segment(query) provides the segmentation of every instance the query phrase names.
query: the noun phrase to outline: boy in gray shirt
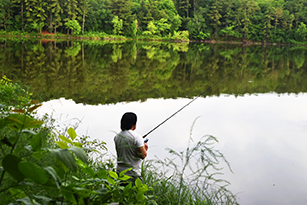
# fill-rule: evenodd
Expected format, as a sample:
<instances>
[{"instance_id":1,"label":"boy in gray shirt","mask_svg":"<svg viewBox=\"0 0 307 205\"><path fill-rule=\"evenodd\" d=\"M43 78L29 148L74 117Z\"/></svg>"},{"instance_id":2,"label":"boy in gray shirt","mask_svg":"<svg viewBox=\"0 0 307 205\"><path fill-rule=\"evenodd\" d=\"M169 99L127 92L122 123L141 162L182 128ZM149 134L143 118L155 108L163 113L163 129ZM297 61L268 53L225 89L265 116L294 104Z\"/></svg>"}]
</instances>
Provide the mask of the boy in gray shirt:
<instances>
[{"instance_id":1,"label":"boy in gray shirt","mask_svg":"<svg viewBox=\"0 0 307 205\"><path fill-rule=\"evenodd\" d=\"M125 174L133 177L134 181L137 178L143 179L141 177L141 161L147 156L148 144L144 142L143 137L139 134L135 132L137 119L136 113L128 112L122 116L121 123L121 129L122 131L115 136L114 139L117 155L117 173L119 174L120 172L129 168L133 169Z\"/></svg>"}]
</instances>

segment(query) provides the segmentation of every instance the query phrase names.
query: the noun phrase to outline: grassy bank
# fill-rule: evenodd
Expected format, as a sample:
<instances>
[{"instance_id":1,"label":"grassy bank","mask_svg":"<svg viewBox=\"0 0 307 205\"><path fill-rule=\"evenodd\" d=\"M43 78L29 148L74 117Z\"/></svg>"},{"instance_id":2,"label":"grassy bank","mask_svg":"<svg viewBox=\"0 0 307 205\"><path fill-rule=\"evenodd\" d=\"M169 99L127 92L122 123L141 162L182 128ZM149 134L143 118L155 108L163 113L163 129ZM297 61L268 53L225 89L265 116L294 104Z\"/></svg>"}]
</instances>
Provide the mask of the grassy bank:
<instances>
[{"instance_id":1,"label":"grassy bank","mask_svg":"<svg viewBox=\"0 0 307 205\"><path fill-rule=\"evenodd\" d=\"M12 32L0 31L0 36L1 36L9 38L32 38L53 40L119 40L123 41L128 40L143 40L164 41L173 41L184 42L189 41L188 37L188 33L180 32L176 33L172 36L165 37L155 36L135 36L134 38L130 37L126 37L121 35L109 35L105 33L98 33L100 32L92 33L94 32L89 33L85 33L81 35L73 35L58 33L55 34L53 33L44 32L40 33L36 33Z\"/></svg>"},{"instance_id":2,"label":"grassy bank","mask_svg":"<svg viewBox=\"0 0 307 205\"><path fill-rule=\"evenodd\" d=\"M180 32L176 33L172 36L165 37L155 36L136 36L133 38L120 35L109 35L105 33L94 32L81 34L82 35L72 35L68 34L56 33L57 34L47 32L37 33L31 32L33 33L17 32L12 32L0 31L0 37L3 37L7 39L19 38L28 39L39 39L44 42L51 41L56 41L79 40L93 40L116 41L129 41L133 40L140 41L162 41L185 42L194 42L216 44L227 44L250 45L278 45L285 46L290 45L307 46L307 42L302 42L291 40L291 43L275 43L263 41L260 42L256 41L248 41L239 39L235 40L228 40L224 38L219 40L212 39L208 40L202 39L204 40L190 40L188 37L188 33Z\"/></svg>"}]
</instances>

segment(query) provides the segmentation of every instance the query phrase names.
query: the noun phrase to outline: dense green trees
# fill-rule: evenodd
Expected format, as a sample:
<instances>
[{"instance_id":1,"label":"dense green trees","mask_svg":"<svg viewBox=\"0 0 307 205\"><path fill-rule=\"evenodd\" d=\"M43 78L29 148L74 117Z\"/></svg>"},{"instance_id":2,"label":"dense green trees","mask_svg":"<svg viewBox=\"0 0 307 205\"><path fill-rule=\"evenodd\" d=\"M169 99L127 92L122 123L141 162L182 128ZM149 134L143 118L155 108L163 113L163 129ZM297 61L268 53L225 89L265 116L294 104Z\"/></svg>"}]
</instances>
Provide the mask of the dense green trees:
<instances>
[{"instance_id":1,"label":"dense green trees","mask_svg":"<svg viewBox=\"0 0 307 205\"><path fill-rule=\"evenodd\" d=\"M121 34L129 37L144 36L152 36L169 37L178 34L178 31L183 31L188 30L190 35L189 39L204 40L209 39L221 40L242 41L240 40L279 43L305 43L306 37L303 25L307 25L307 0L224 0L220 1L214 0L82 0L78 1L74 0L49 0L45 1L39 0L0 0L0 30L7 31L14 31L39 32L43 29L55 33L59 31L63 33L70 33L73 32L64 25L71 20L76 20L81 27L82 32L103 33L111 35L116 35ZM116 28L122 20L122 33Z\"/></svg>"}]
</instances>

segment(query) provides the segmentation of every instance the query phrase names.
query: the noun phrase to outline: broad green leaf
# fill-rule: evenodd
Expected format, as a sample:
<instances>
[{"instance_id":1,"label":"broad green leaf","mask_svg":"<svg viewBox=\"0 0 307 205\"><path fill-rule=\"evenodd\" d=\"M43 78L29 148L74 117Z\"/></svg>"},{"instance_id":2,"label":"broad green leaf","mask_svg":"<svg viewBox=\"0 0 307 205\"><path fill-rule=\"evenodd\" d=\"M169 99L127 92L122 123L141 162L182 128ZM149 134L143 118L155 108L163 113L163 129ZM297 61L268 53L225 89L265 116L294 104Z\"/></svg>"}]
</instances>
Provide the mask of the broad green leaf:
<instances>
[{"instance_id":1,"label":"broad green leaf","mask_svg":"<svg viewBox=\"0 0 307 205\"><path fill-rule=\"evenodd\" d=\"M43 125L43 122L35 119L26 115L16 114L12 114L7 117L7 120L11 121L11 125L12 125L18 129L38 128L39 128L42 123Z\"/></svg>"},{"instance_id":2,"label":"broad green leaf","mask_svg":"<svg viewBox=\"0 0 307 205\"><path fill-rule=\"evenodd\" d=\"M70 204L77 204L76 198L74 196L72 191L70 187L67 188L65 187L62 188L62 193L66 199L70 202L72 203Z\"/></svg>"},{"instance_id":3,"label":"broad green leaf","mask_svg":"<svg viewBox=\"0 0 307 205\"><path fill-rule=\"evenodd\" d=\"M85 163L87 163L87 156L83 150L84 149L76 147L72 147L68 149L68 150L72 151L75 155Z\"/></svg>"},{"instance_id":4,"label":"broad green leaf","mask_svg":"<svg viewBox=\"0 0 307 205\"><path fill-rule=\"evenodd\" d=\"M26 121L26 118L27 116L19 114L11 114L13 115L9 115L7 118L8 120L14 123L16 123L20 125L24 124L22 123ZM28 120L29 122L29 119Z\"/></svg>"},{"instance_id":5,"label":"broad green leaf","mask_svg":"<svg viewBox=\"0 0 307 205\"><path fill-rule=\"evenodd\" d=\"M68 134L73 141L75 139L77 135L75 131L71 126L67 131Z\"/></svg>"},{"instance_id":6,"label":"broad green leaf","mask_svg":"<svg viewBox=\"0 0 307 205\"><path fill-rule=\"evenodd\" d=\"M93 176L94 178L95 174L94 170L90 167L86 166L87 167L81 167L81 168L85 174L87 174L91 176L92 178Z\"/></svg>"},{"instance_id":7,"label":"broad green leaf","mask_svg":"<svg viewBox=\"0 0 307 205\"><path fill-rule=\"evenodd\" d=\"M34 181L35 182L39 184L44 184L48 181L48 177L43 168L42 168L31 162L20 162L18 165L19 170L27 177Z\"/></svg>"},{"instance_id":8,"label":"broad green leaf","mask_svg":"<svg viewBox=\"0 0 307 205\"><path fill-rule=\"evenodd\" d=\"M17 136L12 136L7 139L13 144L16 143L17 140Z\"/></svg>"},{"instance_id":9,"label":"broad green leaf","mask_svg":"<svg viewBox=\"0 0 307 205\"><path fill-rule=\"evenodd\" d=\"M136 196L136 200L138 201L142 201L145 200L145 197L143 193L142 192L138 192Z\"/></svg>"},{"instance_id":10,"label":"broad green leaf","mask_svg":"<svg viewBox=\"0 0 307 205\"><path fill-rule=\"evenodd\" d=\"M133 169L131 168L129 168L120 172L119 177L123 177L126 173L127 172Z\"/></svg>"},{"instance_id":11,"label":"broad green leaf","mask_svg":"<svg viewBox=\"0 0 307 205\"><path fill-rule=\"evenodd\" d=\"M57 174L60 178L62 180L64 179L65 175L65 173L69 171L69 169L60 161L58 161L58 166L56 166L55 170Z\"/></svg>"},{"instance_id":12,"label":"broad green leaf","mask_svg":"<svg viewBox=\"0 0 307 205\"><path fill-rule=\"evenodd\" d=\"M16 188L10 188L9 190L12 196L14 196L16 198L20 199L28 196L24 193L25 192L21 190Z\"/></svg>"},{"instance_id":13,"label":"broad green leaf","mask_svg":"<svg viewBox=\"0 0 307 205\"><path fill-rule=\"evenodd\" d=\"M25 177L19 170L18 168L18 164L21 160L20 158L14 155L9 155L11 154L7 155L6 155L3 160L2 163L3 168L14 178L18 181L22 181Z\"/></svg>"},{"instance_id":14,"label":"broad green leaf","mask_svg":"<svg viewBox=\"0 0 307 205\"><path fill-rule=\"evenodd\" d=\"M118 174L117 173L113 171L109 171L108 174L109 172L109 176L115 179L118 179Z\"/></svg>"},{"instance_id":15,"label":"broad green leaf","mask_svg":"<svg viewBox=\"0 0 307 205\"><path fill-rule=\"evenodd\" d=\"M30 141L30 145L31 145L33 151L36 151L41 149L42 145L42 138L40 133L36 134L35 137L34 135Z\"/></svg>"},{"instance_id":16,"label":"broad green leaf","mask_svg":"<svg viewBox=\"0 0 307 205\"><path fill-rule=\"evenodd\" d=\"M44 150L45 151L39 150L41 151L37 151L32 153L32 157L33 157L39 161L40 161L43 156L48 152Z\"/></svg>"},{"instance_id":17,"label":"broad green leaf","mask_svg":"<svg viewBox=\"0 0 307 205\"><path fill-rule=\"evenodd\" d=\"M135 180L135 184L137 188L140 188L142 185L142 180L141 182L140 178L138 178Z\"/></svg>"},{"instance_id":18,"label":"broad green leaf","mask_svg":"<svg viewBox=\"0 0 307 205\"><path fill-rule=\"evenodd\" d=\"M42 204L51 204L48 202L54 201L52 200L54 199L50 198L43 196L42 196L32 195L37 199L41 200L45 203Z\"/></svg>"},{"instance_id":19,"label":"broad green leaf","mask_svg":"<svg viewBox=\"0 0 307 205\"><path fill-rule=\"evenodd\" d=\"M75 176L72 176L72 180L73 179L77 181L80 181L80 179Z\"/></svg>"},{"instance_id":20,"label":"broad green leaf","mask_svg":"<svg viewBox=\"0 0 307 205\"><path fill-rule=\"evenodd\" d=\"M21 202L25 205L33 205L29 197L24 197L26 198L18 199L15 201Z\"/></svg>"},{"instance_id":21,"label":"broad green leaf","mask_svg":"<svg viewBox=\"0 0 307 205\"><path fill-rule=\"evenodd\" d=\"M79 192L77 193L84 196L88 196L88 194L91 194L94 195L98 193L95 191L93 191L89 189L78 187L73 187L73 190Z\"/></svg>"},{"instance_id":22,"label":"broad green leaf","mask_svg":"<svg viewBox=\"0 0 307 205\"><path fill-rule=\"evenodd\" d=\"M125 175L121 177L118 178L121 180L125 181L132 178L131 176Z\"/></svg>"},{"instance_id":23,"label":"broad green leaf","mask_svg":"<svg viewBox=\"0 0 307 205\"><path fill-rule=\"evenodd\" d=\"M79 142L74 142L73 145L77 147L82 148L83 146L83 144Z\"/></svg>"},{"instance_id":24,"label":"broad green leaf","mask_svg":"<svg viewBox=\"0 0 307 205\"><path fill-rule=\"evenodd\" d=\"M56 143L61 149L65 149L70 147L64 142L62 141L56 141Z\"/></svg>"},{"instance_id":25,"label":"broad green leaf","mask_svg":"<svg viewBox=\"0 0 307 205\"><path fill-rule=\"evenodd\" d=\"M74 158L68 149L50 149L52 150L48 150L55 155L57 159L58 159L70 170L75 172L76 170L77 172L77 165Z\"/></svg>"},{"instance_id":26,"label":"broad green leaf","mask_svg":"<svg viewBox=\"0 0 307 205\"><path fill-rule=\"evenodd\" d=\"M115 185L115 180L109 177L108 176L107 180L110 184Z\"/></svg>"},{"instance_id":27,"label":"broad green leaf","mask_svg":"<svg viewBox=\"0 0 307 205\"><path fill-rule=\"evenodd\" d=\"M15 155L20 155L18 154L26 148L24 147L18 147L20 148L16 148L13 153Z\"/></svg>"},{"instance_id":28,"label":"broad green leaf","mask_svg":"<svg viewBox=\"0 0 307 205\"><path fill-rule=\"evenodd\" d=\"M105 169L101 170L96 174L99 178L103 179L107 179L108 175L108 174L107 170L103 170Z\"/></svg>"},{"instance_id":29,"label":"broad green leaf","mask_svg":"<svg viewBox=\"0 0 307 205\"><path fill-rule=\"evenodd\" d=\"M67 143L71 143L69 144L73 145L73 142L69 139L62 135L59 135L59 138L63 141Z\"/></svg>"},{"instance_id":30,"label":"broad green leaf","mask_svg":"<svg viewBox=\"0 0 307 205\"><path fill-rule=\"evenodd\" d=\"M39 128L44 122L43 121L35 120L36 121L27 122L29 123L25 124L25 128Z\"/></svg>"},{"instance_id":31,"label":"broad green leaf","mask_svg":"<svg viewBox=\"0 0 307 205\"><path fill-rule=\"evenodd\" d=\"M95 177L95 173L93 169L85 164L82 160L78 159L77 158L76 163L81 167L82 171L86 174L89 174L91 177Z\"/></svg>"},{"instance_id":32,"label":"broad green leaf","mask_svg":"<svg viewBox=\"0 0 307 205\"><path fill-rule=\"evenodd\" d=\"M60 189L61 180L59 176L58 176L56 172L53 168L54 167L49 166L44 168L49 174L50 174L54 181L58 189Z\"/></svg>"}]
</instances>

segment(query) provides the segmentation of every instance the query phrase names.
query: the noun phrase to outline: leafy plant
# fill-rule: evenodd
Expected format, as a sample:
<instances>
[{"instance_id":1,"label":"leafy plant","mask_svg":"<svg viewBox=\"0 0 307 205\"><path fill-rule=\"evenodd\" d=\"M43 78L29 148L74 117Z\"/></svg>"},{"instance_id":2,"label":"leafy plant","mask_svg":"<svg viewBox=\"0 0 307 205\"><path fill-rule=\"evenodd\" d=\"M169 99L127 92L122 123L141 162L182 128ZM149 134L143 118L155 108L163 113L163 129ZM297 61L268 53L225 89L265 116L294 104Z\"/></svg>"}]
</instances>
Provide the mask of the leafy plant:
<instances>
[{"instance_id":1,"label":"leafy plant","mask_svg":"<svg viewBox=\"0 0 307 205\"><path fill-rule=\"evenodd\" d=\"M121 35L123 30L123 21L121 18L120 20L118 16L114 16L113 21L112 19L113 27L113 31L114 35Z\"/></svg>"},{"instance_id":2,"label":"leafy plant","mask_svg":"<svg viewBox=\"0 0 307 205\"><path fill-rule=\"evenodd\" d=\"M67 29L71 29L72 30L74 34L78 35L81 31L81 27L77 20L69 20L69 21L65 23L65 25Z\"/></svg>"},{"instance_id":3,"label":"leafy plant","mask_svg":"<svg viewBox=\"0 0 307 205\"><path fill-rule=\"evenodd\" d=\"M145 204L151 198L144 194L150 190L147 185L143 184L141 180L131 181L131 177L124 174L129 170L122 171L119 175L115 172L104 168L98 167L93 163L88 163L88 153L94 150L88 149L85 153L82 142L86 139L82 138L80 143L78 140L78 136L73 128L68 128L66 135L58 134L59 140L55 142L56 146L44 146L42 134L44 130L43 121L35 119L33 112L42 105L32 102L19 109L12 109L12 111L1 115L0 122L0 158L1 162L0 167L0 191L1 203L15 202L15 204L104 204L114 202ZM127 186L122 186L122 181L126 181ZM53 138L51 130L48 137ZM10 102L5 102L10 106Z\"/></svg>"},{"instance_id":4,"label":"leafy plant","mask_svg":"<svg viewBox=\"0 0 307 205\"><path fill-rule=\"evenodd\" d=\"M4 75L0 81L0 110L3 110L4 108L11 109L12 107L13 106L17 108L22 107L20 106L27 104L30 100L30 96L33 94L28 92L18 84L14 83L9 79L5 76Z\"/></svg>"}]
</instances>

